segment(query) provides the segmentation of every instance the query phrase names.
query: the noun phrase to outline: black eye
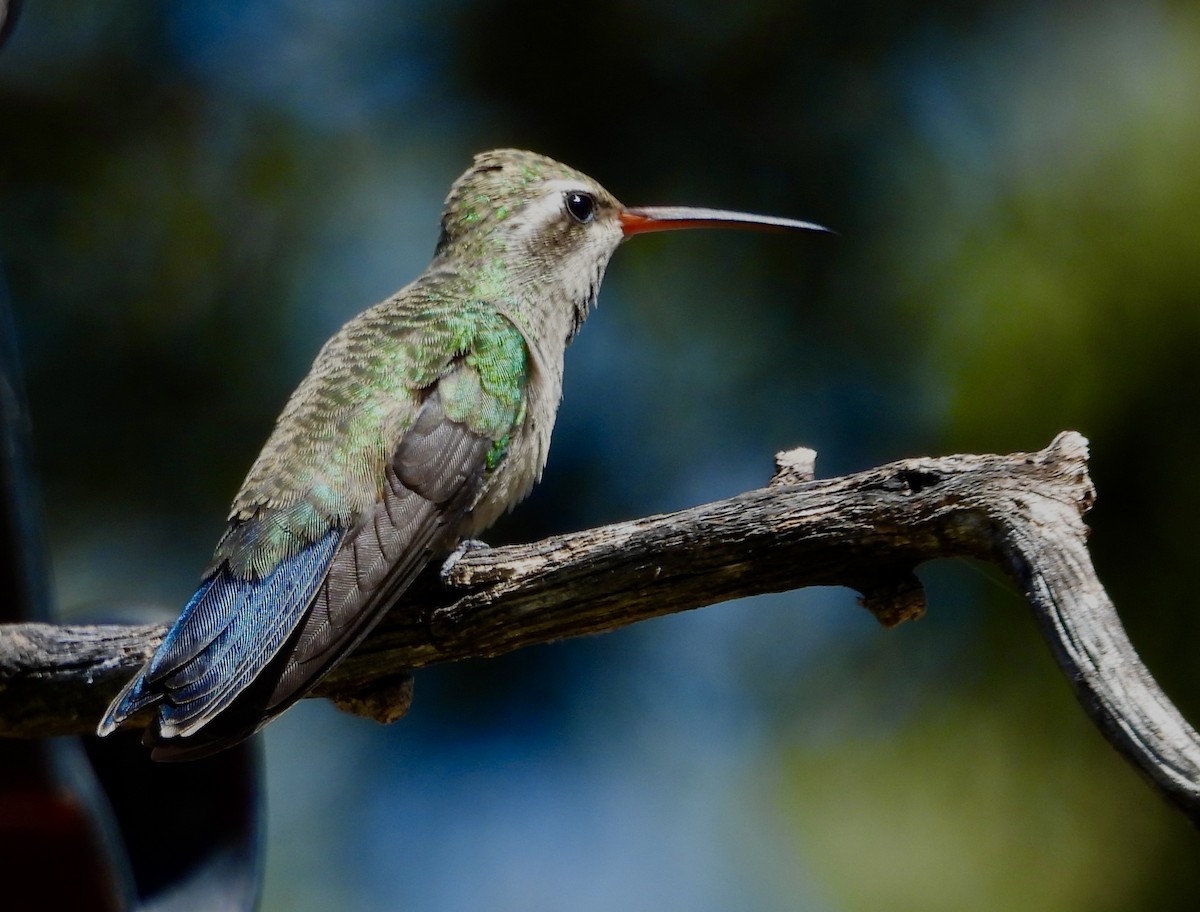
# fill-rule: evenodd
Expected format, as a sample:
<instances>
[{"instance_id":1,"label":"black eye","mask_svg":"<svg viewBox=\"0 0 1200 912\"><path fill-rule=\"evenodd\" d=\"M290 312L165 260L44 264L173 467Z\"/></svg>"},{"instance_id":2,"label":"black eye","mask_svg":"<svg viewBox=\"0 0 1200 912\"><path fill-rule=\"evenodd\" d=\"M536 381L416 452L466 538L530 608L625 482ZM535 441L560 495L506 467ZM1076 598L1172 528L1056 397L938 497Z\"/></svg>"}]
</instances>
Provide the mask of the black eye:
<instances>
[{"instance_id":1,"label":"black eye","mask_svg":"<svg viewBox=\"0 0 1200 912\"><path fill-rule=\"evenodd\" d=\"M581 192L576 191L565 194L565 206L570 216L576 221L583 225L593 220L595 203L593 196Z\"/></svg>"}]
</instances>

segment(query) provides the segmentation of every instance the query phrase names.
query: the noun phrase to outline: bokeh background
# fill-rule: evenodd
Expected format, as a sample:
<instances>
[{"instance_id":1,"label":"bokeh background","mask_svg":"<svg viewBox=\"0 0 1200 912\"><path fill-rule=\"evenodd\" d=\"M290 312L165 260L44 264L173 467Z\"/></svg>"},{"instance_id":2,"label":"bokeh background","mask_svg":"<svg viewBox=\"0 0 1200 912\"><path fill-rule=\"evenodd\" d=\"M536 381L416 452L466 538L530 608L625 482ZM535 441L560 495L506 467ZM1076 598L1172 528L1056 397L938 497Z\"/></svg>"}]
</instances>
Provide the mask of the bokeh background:
<instances>
[{"instance_id":1,"label":"bokeh background","mask_svg":"<svg viewBox=\"0 0 1200 912\"><path fill-rule=\"evenodd\" d=\"M714 205L809 218L837 228L841 239L696 233L638 240L616 255L596 312L569 352L564 403L544 484L489 540L522 540L730 495L765 481L776 449L808 444L826 476L910 455L1040 448L1066 427L1090 437L1099 502L1090 518L1097 566L1146 662L1188 716L1200 720L1199 623L1186 577L1196 546L1200 305L1200 11L1194 3L818 2L511 4L496 0L161 2L30 1L0 62L0 261L22 341L58 600L72 618L175 616L221 530L228 500L319 344L347 318L411 279L429 259L442 197L476 150L508 144L537 149L586 170L628 203ZM387 729L308 700L268 730L267 910L1044 910L1193 909L1200 891L1197 834L1118 758L1083 716L1014 592L978 566L930 565L930 616L887 633L843 590L810 590L715 607L603 637L420 673L412 715Z\"/></svg>"}]
</instances>

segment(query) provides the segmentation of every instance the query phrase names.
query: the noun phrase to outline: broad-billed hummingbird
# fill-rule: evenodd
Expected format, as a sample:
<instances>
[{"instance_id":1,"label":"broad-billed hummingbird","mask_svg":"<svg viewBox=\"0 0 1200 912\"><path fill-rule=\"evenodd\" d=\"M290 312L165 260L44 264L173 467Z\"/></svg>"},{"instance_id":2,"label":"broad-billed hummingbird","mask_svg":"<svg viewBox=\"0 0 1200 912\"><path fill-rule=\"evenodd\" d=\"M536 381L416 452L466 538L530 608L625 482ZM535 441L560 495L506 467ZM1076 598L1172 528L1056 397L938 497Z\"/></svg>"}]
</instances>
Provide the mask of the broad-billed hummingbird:
<instances>
[{"instance_id":1,"label":"broad-billed hummingbird","mask_svg":"<svg viewBox=\"0 0 1200 912\"><path fill-rule=\"evenodd\" d=\"M347 322L322 348L310 371L290 398L232 505L226 530L197 590L148 663L114 700L97 731L104 736L142 709L157 708L144 739L157 760L202 757L239 742L286 710L365 637L429 561L483 530L528 494L545 466L562 387L564 352L593 306L609 259L625 238L645 232L704 227L826 231L809 222L709 209L674 207L626 208L594 180L564 165L527 151L497 150L478 155L448 193L433 261L413 283Z\"/></svg>"}]
</instances>

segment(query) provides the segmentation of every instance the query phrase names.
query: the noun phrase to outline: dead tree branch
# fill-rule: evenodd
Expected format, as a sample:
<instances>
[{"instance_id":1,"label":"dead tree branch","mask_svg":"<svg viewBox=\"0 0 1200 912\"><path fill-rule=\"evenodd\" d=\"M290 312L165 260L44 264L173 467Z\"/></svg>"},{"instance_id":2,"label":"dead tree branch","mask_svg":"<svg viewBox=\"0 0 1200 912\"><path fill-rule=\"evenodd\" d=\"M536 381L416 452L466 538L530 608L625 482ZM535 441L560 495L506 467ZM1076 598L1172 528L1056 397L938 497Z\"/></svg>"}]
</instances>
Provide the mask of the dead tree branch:
<instances>
[{"instance_id":1,"label":"dead tree branch","mask_svg":"<svg viewBox=\"0 0 1200 912\"><path fill-rule=\"evenodd\" d=\"M1200 821L1200 739L1156 684L1134 651L1090 562L1082 517L1094 500L1084 438L1068 431L1039 453L910 459L845 477L813 481L811 450L780 454L777 474L768 486L716 503L515 546L469 552L441 584L435 572L426 575L367 641L326 679L317 692L360 714L388 721L404 713L411 692L407 670L470 657L485 657L563 638L612 630L643 619L714 604L733 598L816 585L845 585L862 593L862 602L888 627L924 613L926 598L913 570L935 558L970 557L994 563L1010 576L1030 603L1055 656L1087 712L1119 751L1194 821ZM0 628L0 736L30 737L90 731L116 689L148 658L165 628L150 626L63 626L23 624Z\"/></svg>"}]
</instances>

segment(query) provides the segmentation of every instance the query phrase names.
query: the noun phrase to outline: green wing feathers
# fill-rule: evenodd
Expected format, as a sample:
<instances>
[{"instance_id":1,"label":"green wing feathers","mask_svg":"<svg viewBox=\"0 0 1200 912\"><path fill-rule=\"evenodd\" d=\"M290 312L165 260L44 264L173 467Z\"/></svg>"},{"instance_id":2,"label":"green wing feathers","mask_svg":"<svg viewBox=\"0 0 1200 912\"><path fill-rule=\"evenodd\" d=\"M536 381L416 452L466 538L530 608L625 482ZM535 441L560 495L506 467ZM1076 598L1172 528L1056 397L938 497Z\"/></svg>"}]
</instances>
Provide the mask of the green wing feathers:
<instances>
[{"instance_id":1,"label":"green wing feathers","mask_svg":"<svg viewBox=\"0 0 1200 912\"><path fill-rule=\"evenodd\" d=\"M502 462L511 436L525 419L528 352L519 330L486 301L452 307L433 293L411 288L408 293L370 309L346 325L322 350L311 371L289 401L261 455L251 469L230 513L238 529L219 544L210 571L227 562L237 577L261 578L280 562L320 538L329 527L351 528L368 516L385 495L386 467L432 389L437 388L446 418L488 441L484 468L490 472Z\"/></svg>"},{"instance_id":2,"label":"green wing feathers","mask_svg":"<svg viewBox=\"0 0 1200 912\"><path fill-rule=\"evenodd\" d=\"M446 375L440 385L443 406L448 418L465 424L478 434L491 438L497 444L505 440L523 422L526 404L527 355L523 337L502 317L498 315L476 336L474 346L463 358L463 368Z\"/></svg>"}]
</instances>

